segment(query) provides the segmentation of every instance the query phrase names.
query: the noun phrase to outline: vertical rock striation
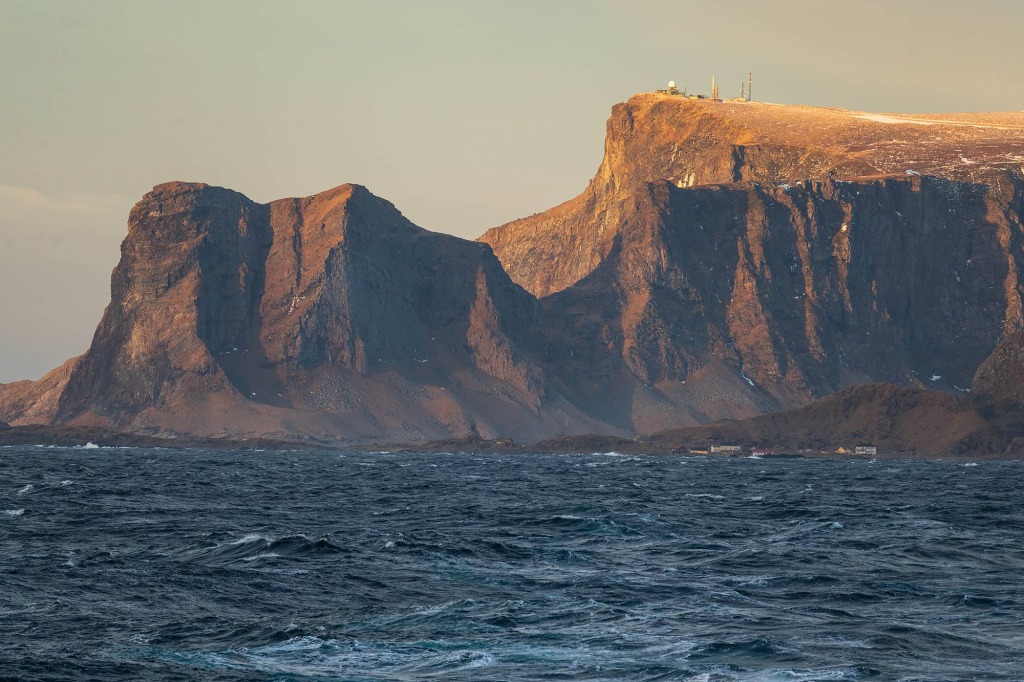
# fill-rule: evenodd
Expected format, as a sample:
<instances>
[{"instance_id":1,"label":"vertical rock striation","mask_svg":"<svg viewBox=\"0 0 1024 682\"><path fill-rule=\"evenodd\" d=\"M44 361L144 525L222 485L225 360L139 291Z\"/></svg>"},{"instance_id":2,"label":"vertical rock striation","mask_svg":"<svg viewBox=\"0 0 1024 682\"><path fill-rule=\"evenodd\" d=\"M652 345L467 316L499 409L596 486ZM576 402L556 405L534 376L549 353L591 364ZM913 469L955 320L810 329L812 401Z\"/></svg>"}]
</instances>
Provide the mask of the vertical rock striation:
<instances>
[{"instance_id":1,"label":"vertical rock striation","mask_svg":"<svg viewBox=\"0 0 1024 682\"><path fill-rule=\"evenodd\" d=\"M1018 405L1002 380L1021 331L1024 260L1024 114L909 116L640 95L612 109L602 166L581 196L541 214L489 230L477 243L422 230L360 185L345 185L310 197L260 204L227 189L192 183L160 184L133 208L107 308L88 352L40 380L0 386L0 419L7 422L93 424L146 433L398 441L472 435L529 439L583 432L627 436L795 407L855 384L883 381L963 393L971 384L991 398L984 405Z\"/></svg>"}]
</instances>

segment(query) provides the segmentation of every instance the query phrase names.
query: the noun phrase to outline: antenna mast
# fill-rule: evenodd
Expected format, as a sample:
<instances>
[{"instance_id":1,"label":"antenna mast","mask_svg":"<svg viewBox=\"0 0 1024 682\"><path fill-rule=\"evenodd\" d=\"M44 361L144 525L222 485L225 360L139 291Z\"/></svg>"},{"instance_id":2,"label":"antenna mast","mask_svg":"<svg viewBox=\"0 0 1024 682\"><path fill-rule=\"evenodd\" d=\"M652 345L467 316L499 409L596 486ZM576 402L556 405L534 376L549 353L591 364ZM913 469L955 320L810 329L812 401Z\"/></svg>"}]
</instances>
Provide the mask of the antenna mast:
<instances>
[{"instance_id":1,"label":"antenna mast","mask_svg":"<svg viewBox=\"0 0 1024 682\"><path fill-rule=\"evenodd\" d=\"M753 101L752 92L752 71L748 71L747 97L749 101Z\"/></svg>"}]
</instances>

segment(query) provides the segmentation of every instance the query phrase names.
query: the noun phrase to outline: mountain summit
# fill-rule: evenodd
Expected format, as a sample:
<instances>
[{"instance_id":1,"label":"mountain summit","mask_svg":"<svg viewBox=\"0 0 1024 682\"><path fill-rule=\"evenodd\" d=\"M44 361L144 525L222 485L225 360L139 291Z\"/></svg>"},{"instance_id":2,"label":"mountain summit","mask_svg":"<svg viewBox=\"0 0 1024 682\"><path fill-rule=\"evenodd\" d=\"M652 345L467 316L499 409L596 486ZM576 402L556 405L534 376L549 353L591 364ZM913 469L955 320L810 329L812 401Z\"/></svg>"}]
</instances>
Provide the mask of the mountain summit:
<instances>
[{"instance_id":1,"label":"mountain summit","mask_svg":"<svg viewBox=\"0 0 1024 682\"><path fill-rule=\"evenodd\" d=\"M884 381L962 392L1001 340L1022 327L1024 114L912 116L748 103L712 102L648 93L613 108L602 165L582 195L549 211L492 229L475 242L422 230L363 187L348 184L310 197L259 204L231 190L194 183L159 184L132 209L120 262L112 275L112 298L88 351L38 381L0 385L0 421L99 425L145 433L362 440L408 440L470 435L530 439L581 432L625 436L790 408L858 383Z\"/></svg>"}]
</instances>

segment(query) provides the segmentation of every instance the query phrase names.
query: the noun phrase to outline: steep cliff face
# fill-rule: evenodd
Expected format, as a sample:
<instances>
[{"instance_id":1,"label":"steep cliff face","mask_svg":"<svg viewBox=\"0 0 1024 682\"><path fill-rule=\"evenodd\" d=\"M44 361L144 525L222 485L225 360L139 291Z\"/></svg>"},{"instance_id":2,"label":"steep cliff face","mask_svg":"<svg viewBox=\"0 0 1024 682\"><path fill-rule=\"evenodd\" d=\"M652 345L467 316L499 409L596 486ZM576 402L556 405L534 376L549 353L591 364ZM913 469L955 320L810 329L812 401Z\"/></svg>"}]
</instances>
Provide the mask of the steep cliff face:
<instances>
[{"instance_id":1,"label":"steep cliff face","mask_svg":"<svg viewBox=\"0 0 1024 682\"><path fill-rule=\"evenodd\" d=\"M608 125L605 159L583 195L548 212L493 229L484 235L514 280L539 296L544 311L564 310L580 356L609 376L620 370L656 388L666 400L643 428L664 428L671 419L705 421L717 416L740 416L798 405L856 383L881 380L952 390L966 390L976 369L1003 335L1021 327L1022 246L1024 116L1011 114L936 120L759 104L700 102L643 94L615 107ZM578 371L577 386L593 379ZM731 415L713 412L728 404Z\"/></svg>"},{"instance_id":2,"label":"steep cliff face","mask_svg":"<svg viewBox=\"0 0 1024 682\"><path fill-rule=\"evenodd\" d=\"M631 435L791 408L855 384L880 380L961 393L999 341L1021 329L1024 256L1024 113L915 117L641 95L613 109L602 167L582 195L550 211L493 229L475 243L422 230L364 188L348 184L314 196L260 204L228 189L185 183L159 185L134 208L112 285L112 298L88 352L39 381L0 386L0 421L100 425L146 433L405 440L472 435L526 439L581 433ZM974 382L994 395L1006 393L995 368Z\"/></svg>"},{"instance_id":3,"label":"steep cliff face","mask_svg":"<svg viewBox=\"0 0 1024 682\"><path fill-rule=\"evenodd\" d=\"M769 185L833 178L848 180L912 173L989 186L1005 195L1009 175L1020 173L1024 159L1024 113L940 115L881 115L843 110L767 104L700 101L658 94L642 94L614 107L607 126L604 158L596 175L580 196L548 211L489 230L479 239L491 245L513 280L540 297L570 287L595 269L611 251L620 227L626 223L637 193L648 183L666 181L682 188L716 184L751 182Z\"/></svg>"},{"instance_id":4,"label":"steep cliff face","mask_svg":"<svg viewBox=\"0 0 1024 682\"><path fill-rule=\"evenodd\" d=\"M172 183L158 186L133 209L120 263L112 276L112 299L88 352L66 372L56 400L41 401L26 385L21 402L8 401L4 410L18 422L43 421L110 425L135 431L214 434L307 435L325 438L420 438L472 433L541 435L567 429L608 430L546 390L543 373L520 348L536 322L536 300L511 282L487 246L425 231L408 222L392 205L351 184L312 197L258 204L235 192L199 184Z\"/></svg>"}]
</instances>

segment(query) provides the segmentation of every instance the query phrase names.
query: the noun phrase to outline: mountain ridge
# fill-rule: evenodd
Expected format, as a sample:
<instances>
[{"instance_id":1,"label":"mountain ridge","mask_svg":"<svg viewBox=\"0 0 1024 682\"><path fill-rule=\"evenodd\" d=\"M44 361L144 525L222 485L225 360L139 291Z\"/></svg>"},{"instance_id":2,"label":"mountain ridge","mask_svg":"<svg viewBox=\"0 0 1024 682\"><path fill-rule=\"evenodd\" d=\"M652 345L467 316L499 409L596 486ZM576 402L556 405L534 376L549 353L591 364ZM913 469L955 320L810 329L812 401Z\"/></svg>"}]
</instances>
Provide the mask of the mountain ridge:
<instances>
[{"instance_id":1,"label":"mountain ridge","mask_svg":"<svg viewBox=\"0 0 1024 682\"><path fill-rule=\"evenodd\" d=\"M643 94L613 108L601 167L583 194L548 211L490 230L476 242L422 230L364 187L348 184L311 196L259 204L234 191L194 182L157 184L132 210L108 305L89 351L37 382L0 385L0 419L14 424L49 423L122 429L139 433L350 441L512 436L521 440L587 433L624 437L795 408L856 384L887 381L963 394L996 345L1021 329L1024 256L1024 114L924 116L882 115L747 103L697 101Z\"/></svg>"}]
</instances>

